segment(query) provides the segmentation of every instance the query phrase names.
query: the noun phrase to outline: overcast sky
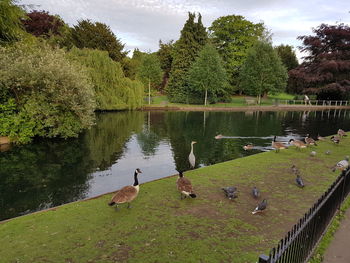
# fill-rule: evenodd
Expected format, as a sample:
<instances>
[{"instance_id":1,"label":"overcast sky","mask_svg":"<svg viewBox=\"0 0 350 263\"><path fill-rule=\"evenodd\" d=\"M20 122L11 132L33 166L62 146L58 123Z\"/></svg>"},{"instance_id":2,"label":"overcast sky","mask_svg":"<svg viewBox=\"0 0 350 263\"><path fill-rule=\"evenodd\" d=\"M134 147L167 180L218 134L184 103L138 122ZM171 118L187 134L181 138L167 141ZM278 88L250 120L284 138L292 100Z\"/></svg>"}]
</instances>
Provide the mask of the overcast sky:
<instances>
[{"instance_id":1,"label":"overcast sky","mask_svg":"<svg viewBox=\"0 0 350 263\"><path fill-rule=\"evenodd\" d=\"M287 1L277 0L218 0L212 1L204 0L77 0L20 0L19 4L32 5L32 9L47 11L51 14L58 14L68 25L75 25L79 19L89 19L95 22L101 22L109 25L115 34L125 45L126 49L131 51L137 48L144 52L158 50L158 43L160 39L164 42L178 39L182 28L188 16L188 11L201 13L204 26L209 27L213 21L221 16L232 15L241 15L255 23L263 21L273 34L273 45L288 44L295 47L300 46L301 42L297 40L297 36L312 34L312 28L324 23L331 24L338 22L349 24L350 18L350 6L346 0L291 0ZM303 56L297 53L298 57Z\"/></svg>"}]
</instances>

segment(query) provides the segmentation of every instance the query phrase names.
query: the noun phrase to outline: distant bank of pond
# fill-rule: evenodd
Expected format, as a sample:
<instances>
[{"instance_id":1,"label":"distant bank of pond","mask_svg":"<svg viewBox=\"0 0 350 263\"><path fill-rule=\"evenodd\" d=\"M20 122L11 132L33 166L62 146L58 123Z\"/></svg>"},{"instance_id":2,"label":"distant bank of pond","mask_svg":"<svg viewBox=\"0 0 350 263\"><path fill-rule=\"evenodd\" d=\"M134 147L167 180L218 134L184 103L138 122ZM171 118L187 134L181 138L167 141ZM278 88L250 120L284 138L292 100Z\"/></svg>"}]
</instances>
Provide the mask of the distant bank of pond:
<instances>
[{"instance_id":1,"label":"distant bank of pond","mask_svg":"<svg viewBox=\"0 0 350 263\"><path fill-rule=\"evenodd\" d=\"M96 125L76 139L62 140L38 140L28 145L12 148L8 151L0 152L0 220L6 219L113 191L121 187L132 183L132 176L135 168L140 168L143 172L138 179L142 183L174 174L180 169L189 170L188 157L191 141L198 141L194 146L197 168L269 150L273 136L277 134L278 140L287 141L291 138L303 138L308 133L314 137L335 134L339 128L350 131L350 110L326 110L310 112L296 112L176 112L166 111L144 112L137 111L129 112L113 112L97 114ZM242 147L248 143L253 143L255 148L246 152ZM222 140L213 138L219 134L223 135Z\"/></svg>"}]
</instances>

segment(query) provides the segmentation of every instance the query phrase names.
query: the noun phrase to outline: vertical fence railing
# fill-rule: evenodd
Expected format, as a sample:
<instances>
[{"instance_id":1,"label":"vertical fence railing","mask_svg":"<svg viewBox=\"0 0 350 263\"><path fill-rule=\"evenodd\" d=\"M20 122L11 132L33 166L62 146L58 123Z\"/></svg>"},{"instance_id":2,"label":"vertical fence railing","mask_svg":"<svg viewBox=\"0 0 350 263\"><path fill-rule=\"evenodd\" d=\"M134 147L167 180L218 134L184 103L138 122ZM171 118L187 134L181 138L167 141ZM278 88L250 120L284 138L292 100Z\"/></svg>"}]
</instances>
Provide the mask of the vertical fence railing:
<instances>
[{"instance_id":1,"label":"vertical fence railing","mask_svg":"<svg viewBox=\"0 0 350 263\"><path fill-rule=\"evenodd\" d=\"M307 103L306 104L305 100L283 100L275 99L274 104L277 105L281 104L284 105L297 105L316 106L348 106L349 101L345 101L323 100L311 100Z\"/></svg>"},{"instance_id":2,"label":"vertical fence railing","mask_svg":"<svg viewBox=\"0 0 350 263\"><path fill-rule=\"evenodd\" d=\"M334 216L340 207L341 204L349 193L350 191L350 168L342 172L328 189L294 226L278 244L276 248L272 248L268 256L264 255L260 255L258 263L299 263L306 262L312 254L314 249Z\"/></svg>"}]
</instances>

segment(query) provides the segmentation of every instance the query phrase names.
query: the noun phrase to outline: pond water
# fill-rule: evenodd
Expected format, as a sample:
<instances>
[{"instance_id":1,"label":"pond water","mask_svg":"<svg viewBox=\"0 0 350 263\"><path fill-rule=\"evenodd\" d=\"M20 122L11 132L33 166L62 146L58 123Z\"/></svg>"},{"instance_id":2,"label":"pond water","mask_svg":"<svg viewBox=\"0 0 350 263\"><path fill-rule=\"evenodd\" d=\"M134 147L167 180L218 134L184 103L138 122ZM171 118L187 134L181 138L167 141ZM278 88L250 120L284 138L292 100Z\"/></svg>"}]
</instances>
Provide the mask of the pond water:
<instances>
[{"instance_id":1,"label":"pond water","mask_svg":"<svg viewBox=\"0 0 350 263\"><path fill-rule=\"evenodd\" d=\"M350 130L350 112L342 110L328 110L313 112L139 112L117 112L97 114L96 125L76 139L62 140L36 140L31 144L19 147L12 147L9 151L0 152L0 221L66 203L91 197L116 190L123 186L133 184L133 173L136 167L144 172L138 177L141 183L176 174L176 170L189 170L188 158L191 141L198 141L194 146L194 153L196 157L196 168L213 164L269 150L273 136L277 135L279 141L287 141L291 138L303 138L308 133L315 138L318 134L325 136L336 133L339 128ZM252 142L256 147L250 151L245 151L241 146ZM213 137L221 133L225 138L217 140Z\"/></svg>"}]
</instances>

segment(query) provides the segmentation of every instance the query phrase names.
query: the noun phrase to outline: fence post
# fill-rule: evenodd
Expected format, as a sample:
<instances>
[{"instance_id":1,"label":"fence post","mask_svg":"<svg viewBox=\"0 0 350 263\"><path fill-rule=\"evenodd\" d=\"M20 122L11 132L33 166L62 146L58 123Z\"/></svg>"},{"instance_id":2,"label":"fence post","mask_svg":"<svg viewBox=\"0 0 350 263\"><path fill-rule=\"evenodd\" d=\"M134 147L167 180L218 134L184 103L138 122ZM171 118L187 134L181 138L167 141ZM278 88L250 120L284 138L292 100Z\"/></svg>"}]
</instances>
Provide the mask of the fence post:
<instances>
[{"instance_id":1,"label":"fence post","mask_svg":"<svg viewBox=\"0 0 350 263\"><path fill-rule=\"evenodd\" d=\"M259 259L258 263L268 263L269 261L269 257L263 254L259 256Z\"/></svg>"}]
</instances>

